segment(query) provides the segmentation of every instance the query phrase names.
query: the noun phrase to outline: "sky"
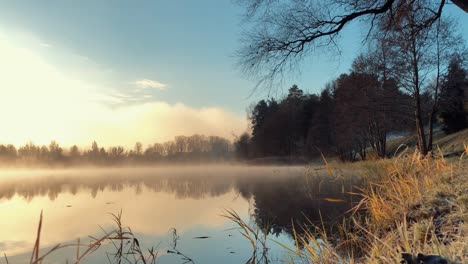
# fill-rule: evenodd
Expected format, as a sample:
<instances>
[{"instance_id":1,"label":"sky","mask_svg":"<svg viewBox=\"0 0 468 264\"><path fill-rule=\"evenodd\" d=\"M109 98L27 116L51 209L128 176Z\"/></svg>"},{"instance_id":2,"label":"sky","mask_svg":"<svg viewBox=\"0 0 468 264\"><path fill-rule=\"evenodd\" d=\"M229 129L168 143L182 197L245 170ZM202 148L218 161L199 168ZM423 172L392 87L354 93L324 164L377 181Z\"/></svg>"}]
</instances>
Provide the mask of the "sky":
<instances>
[{"instance_id":1,"label":"sky","mask_svg":"<svg viewBox=\"0 0 468 264\"><path fill-rule=\"evenodd\" d=\"M235 67L236 59L234 55L243 31L242 8L230 0L148 0L132 1L114 0L46 1L23 0L19 1L0 1L0 90L1 94L0 117L2 124L0 131L0 143L23 144L29 140L37 144L47 144L53 139L64 145L90 145L93 140L105 146L116 145L131 146L138 141L148 144L170 140L176 135L190 135L195 133L224 136L230 139L247 130L246 110L252 102L270 95L267 91L254 91L255 81L249 80ZM362 33L358 26L349 26L341 37L341 57L323 53L308 57L299 71L287 77L284 86L276 89L273 95L282 96L294 82L307 92L318 93L328 81L349 69L352 60L362 49ZM458 18L461 25L468 25L468 15L455 7L449 6L446 11ZM468 27L462 27L462 34L468 39Z\"/></svg>"}]
</instances>

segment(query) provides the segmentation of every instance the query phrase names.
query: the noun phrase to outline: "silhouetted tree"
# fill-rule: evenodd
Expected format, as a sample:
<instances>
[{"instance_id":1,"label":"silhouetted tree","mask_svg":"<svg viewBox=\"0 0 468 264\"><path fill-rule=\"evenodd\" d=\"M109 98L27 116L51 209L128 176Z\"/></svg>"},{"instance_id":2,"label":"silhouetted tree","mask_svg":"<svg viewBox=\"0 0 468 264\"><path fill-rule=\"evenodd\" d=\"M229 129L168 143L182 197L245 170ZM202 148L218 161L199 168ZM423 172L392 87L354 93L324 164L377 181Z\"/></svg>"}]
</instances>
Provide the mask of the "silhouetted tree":
<instances>
[{"instance_id":1,"label":"silhouetted tree","mask_svg":"<svg viewBox=\"0 0 468 264\"><path fill-rule=\"evenodd\" d=\"M346 160L355 160L358 153L362 159L366 159L367 149L369 145L368 126L372 118L372 112L368 107L371 101L374 99L372 95L378 86L378 83L375 76L367 74L351 72L349 75L345 74L341 75L337 80L336 90L334 91L335 101L335 124L336 144L338 153L341 159Z\"/></svg>"},{"instance_id":2,"label":"silhouetted tree","mask_svg":"<svg viewBox=\"0 0 468 264\"><path fill-rule=\"evenodd\" d=\"M70 146L69 154L69 158L71 162L76 163L81 162L81 154L79 149L78 146L74 145L71 148Z\"/></svg>"},{"instance_id":3,"label":"silhouetted tree","mask_svg":"<svg viewBox=\"0 0 468 264\"><path fill-rule=\"evenodd\" d=\"M62 152L63 150L56 141L52 141L49 145L49 150L48 148L49 154L49 159L52 161L61 161L63 158L63 154Z\"/></svg>"},{"instance_id":4,"label":"silhouetted tree","mask_svg":"<svg viewBox=\"0 0 468 264\"><path fill-rule=\"evenodd\" d=\"M142 145L140 142L136 142L138 143L135 143L134 149L134 153L137 155L141 155L143 150Z\"/></svg>"},{"instance_id":5,"label":"silhouetted tree","mask_svg":"<svg viewBox=\"0 0 468 264\"><path fill-rule=\"evenodd\" d=\"M238 159L243 160L247 159L251 157L251 138L249 134L244 132L241 136L234 141L235 152Z\"/></svg>"},{"instance_id":6,"label":"silhouetted tree","mask_svg":"<svg viewBox=\"0 0 468 264\"><path fill-rule=\"evenodd\" d=\"M18 154L22 162L29 164L36 162L39 160L40 152L41 152L40 147L36 146L32 142L28 142L26 145L19 147L18 152Z\"/></svg>"},{"instance_id":7,"label":"silhouetted tree","mask_svg":"<svg viewBox=\"0 0 468 264\"><path fill-rule=\"evenodd\" d=\"M2 163L15 164L15 162L17 158L17 151L14 145L9 144L7 145L0 145L0 160Z\"/></svg>"},{"instance_id":8,"label":"silhouetted tree","mask_svg":"<svg viewBox=\"0 0 468 264\"><path fill-rule=\"evenodd\" d=\"M210 150L211 159L228 159L230 156L231 151L232 153L232 145L230 141L224 138L216 136L210 136L208 139L208 143Z\"/></svg>"},{"instance_id":9,"label":"silhouetted tree","mask_svg":"<svg viewBox=\"0 0 468 264\"><path fill-rule=\"evenodd\" d=\"M333 84L328 84L328 87L321 92L316 112L314 114L310 123L310 127L308 131L307 144L311 153L313 153L313 149L315 148L319 151L324 154L334 152L335 140L334 122L335 115L334 104L335 104L331 90L333 90Z\"/></svg>"},{"instance_id":10,"label":"silhouetted tree","mask_svg":"<svg viewBox=\"0 0 468 264\"><path fill-rule=\"evenodd\" d=\"M468 87L468 77L467 70L462 67L462 62L460 57L453 57L449 65L447 74L441 86L440 105L440 115L443 125L443 130L447 133L452 133L467 128L468 124L467 119L467 107L463 104L466 104Z\"/></svg>"},{"instance_id":11,"label":"silhouetted tree","mask_svg":"<svg viewBox=\"0 0 468 264\"><path fill-rule=\"evenodd\" d=\"M96 141L93 141L91 147L91 151L90 149L87 153L88 158L90 162L98 162L100 159L100 150L98 145Z\"/></svg>"},{"instance_id":12,"label":"silhouetted tree","mask_svg":"<svg viewBox=\"0 0 468 264\"><path fill-rule=\"evenodd\" d=\"M252 112L250 113L249 118L251 122L252 130L252 138L251 140L253 148L253 155L257 157L269 156L275 153L275 149L279 148L280 141L278 133L282 132L275 129L271 129L268 127L273 127L279 122L276 122L274 117L277 112L279 108L278 103L273 99L267 100L269 101L262 100L257 103L253 108Z\"/></svg>"},{"instance_id":13,"label":"silhouetted tree","mask_svg":"<svg viewBox=\"0 0 468 264\"><path fill-rule=\"evenodd\" d=\"M110 147L108 151L108 157L110 162L115 163L123 161L126 156L125 149L121 146L118 146L114 147Z\"/></svg>"},{"instance_id":14,"label":"silhouetted tree","mask_svg":"<svg viewBox=\"0 0 468 264\"><path fill-rule=\"evenodd\" d=\"M164 145L159 143L155 143L155 144L148 146L144 152L144 156L146 161L160 161L164 157L165 153Z\"/></svg>"},{"instance_id":15,"label":"silhouetted tree","mask_svg":"<svg viewBox=\"0 0 468 264\"><path fill-rule=\"evenodd\" d=\"M390 66L388 60L389 53L387 43L380 41L376 41L375 46L369 53L359 55L353 62L352 67L352 71L363 76L368 76L361 80L365 85L365 92L360 94L361 100L365 98L364 104L362 101L360 107L365 114L361 117L366 120L367 137L370 145L377 155L382 158L386 156L386 148L387 134L393 131L397 131L405 128L404 122L400 120L411 120L411 112L404 109L408 103L405 96L402 95L398 88L396 80L390 76Z\"/></svg>"}]
</instances>

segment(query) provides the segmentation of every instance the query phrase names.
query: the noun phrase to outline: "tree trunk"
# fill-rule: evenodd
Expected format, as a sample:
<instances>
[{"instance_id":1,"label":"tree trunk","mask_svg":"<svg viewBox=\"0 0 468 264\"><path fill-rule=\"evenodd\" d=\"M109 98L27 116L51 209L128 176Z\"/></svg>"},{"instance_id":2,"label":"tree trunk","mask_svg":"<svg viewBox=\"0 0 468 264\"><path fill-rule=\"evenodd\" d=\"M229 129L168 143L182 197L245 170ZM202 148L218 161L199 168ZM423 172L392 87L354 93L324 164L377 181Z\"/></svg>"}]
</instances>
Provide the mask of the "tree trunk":
<instances>
[{"instance_id":1,"label":"tree trunk","mask_svg":"<svg viewBox=\"0 0 468 264\"><path fill-rule=\"evenodd\" d=\"M418 140L418 148L420 152L423 156L426 156L428 152L427 149L425 136L423 122L422 123L421 113L420 102L419 97L415 100L417 100L417 104L415 114L416 125Z\"/></svg>"},{"instance_id":2,"label":"tree trunk","mask_svg":"<svg viewBox=\"0 0 468 264\"><path fill-rule=\"evenodd\" d=\"M427 147L427 151L430 152L433 150L433 124L435 120L435 115L436 111L435 108L433 108L430 114L429 119L429 133Z\"/></svg>"},{"instance_id":3,"label":"tree trunk","mask_svg":"<svg viewBox=\"0 0 468 264\"><path fill-rule=\"evenodd\" d=\"M413 58L412 59L414 79L413 80L414 89L415 105L415 115L416 127L418 139L418 148L420 152L423 156L427 156L427 150L426 141L423 122L422 119L420 88L419 71L418 50L417 52L415 37L414 32L412 32L411 53Z\"/></svg>"},{"instance_id":4,"label":"tree trunk","mask_svg":"<svg viewBox=\"0 0 468 264\"><path fill-rule=\"evenodd\" d=\"M380 147L379 154L378 154L380 158L385 158L386 156L386 132L382 132L380 139Z\"/></svg>"},{"instance_id":5,"label":"tree trunk","mask_svg":"<svg viewBox=\"0 0 468 264\"><path fill-rule=\"evenodd\" d=\"M436 82L434 92L434 100L432 109L429 118L429 122L430 122L429 126L428 151L432 152L433 148L433 123L434 125L436 115L438 111L438 93L440 82L440 55L441 57L440 50L439 36L440 28L440 20L438 21L436 37L437 43L437 69Z\"/></svg>"}]
</instances>

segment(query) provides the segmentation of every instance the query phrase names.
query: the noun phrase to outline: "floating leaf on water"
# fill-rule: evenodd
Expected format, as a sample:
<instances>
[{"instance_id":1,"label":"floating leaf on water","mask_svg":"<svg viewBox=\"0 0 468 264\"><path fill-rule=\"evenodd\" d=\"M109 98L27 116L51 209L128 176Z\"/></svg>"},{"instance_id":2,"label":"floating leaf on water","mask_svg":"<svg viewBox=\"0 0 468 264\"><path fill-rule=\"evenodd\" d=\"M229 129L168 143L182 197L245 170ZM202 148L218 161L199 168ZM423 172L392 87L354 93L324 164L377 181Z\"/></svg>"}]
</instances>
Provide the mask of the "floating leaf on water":
<instances>
[{"instance_id":1,"label":"floating leaf on water","mask_svg":"<svg viewBox=\"0 0 468 264\"><path fill-rule=\"evenodd\" d=\"M342 199L332 198L324 198L325 201L330 202L344 202L346 201Z\"/></svg>"}]
</instances>

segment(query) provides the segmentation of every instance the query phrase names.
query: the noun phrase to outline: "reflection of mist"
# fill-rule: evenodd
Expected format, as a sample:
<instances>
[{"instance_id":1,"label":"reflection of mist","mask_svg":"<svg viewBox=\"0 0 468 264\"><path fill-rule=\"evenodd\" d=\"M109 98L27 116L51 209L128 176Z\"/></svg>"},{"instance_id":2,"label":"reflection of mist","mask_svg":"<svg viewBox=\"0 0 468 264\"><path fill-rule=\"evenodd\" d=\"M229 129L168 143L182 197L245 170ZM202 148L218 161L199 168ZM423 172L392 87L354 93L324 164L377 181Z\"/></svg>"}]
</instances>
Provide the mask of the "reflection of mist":
<instances>
[{"instance_id":1,"label":"reflection of mist","mask_svg":"<svg viewBox=\"0 0 468 264\"><path fill-rule=\"evenodd\" d=\"M342 218L343 214L351 208L354 197L348 193L353 191L353 186L360 185L359 178L350 178L346 181L337 181L328 176L324 171L318 171L317 175L309 175L304 168L297 167L224 166L193 166L146 168L70 170L56 171L27 171L2 175L0 182L0 198L9 199L17 195L30 201L37 196L48 196L50 200L54 200L62 193L74 194L88 192L95 198L99 193L104 191L121 192L131 188L137 196L144 190L155 192L169 193L180 199L188 198L201 199L220 196L234 190L242 197L253 202L252 217L260 228L270 227L270 231L278 236L281 232L292 233L292 222L318 224L323 221L325 224L334 223ZM333 198L336 202L329 202L324 198Z\"/></svg>"},{"instance_id":2,"label":"reflection of mist","mask_svg":"<svg viewBox=\"0 0 468 264\"><path fill-rule=\"evenodd\" d=\"M9 199L16 195L23 197L29 201L37 196L48 196L50 200L56 199L60 193L67 192L73 194L80 192L89 191L93 197L106 190L118 192L126 188L134 188L137 195L143 186L152 191L172 193L178 198L188 198L199 199L221 195L226 193L235 187L235 183L243 179L269 178L280 177L289 177L301 172L303 168L238 166L182 166L180 167L136 168L67 170L46 171L20 171L11 173L2 173L0 181L0 198Z\"/></svg>"}]
</instances>

